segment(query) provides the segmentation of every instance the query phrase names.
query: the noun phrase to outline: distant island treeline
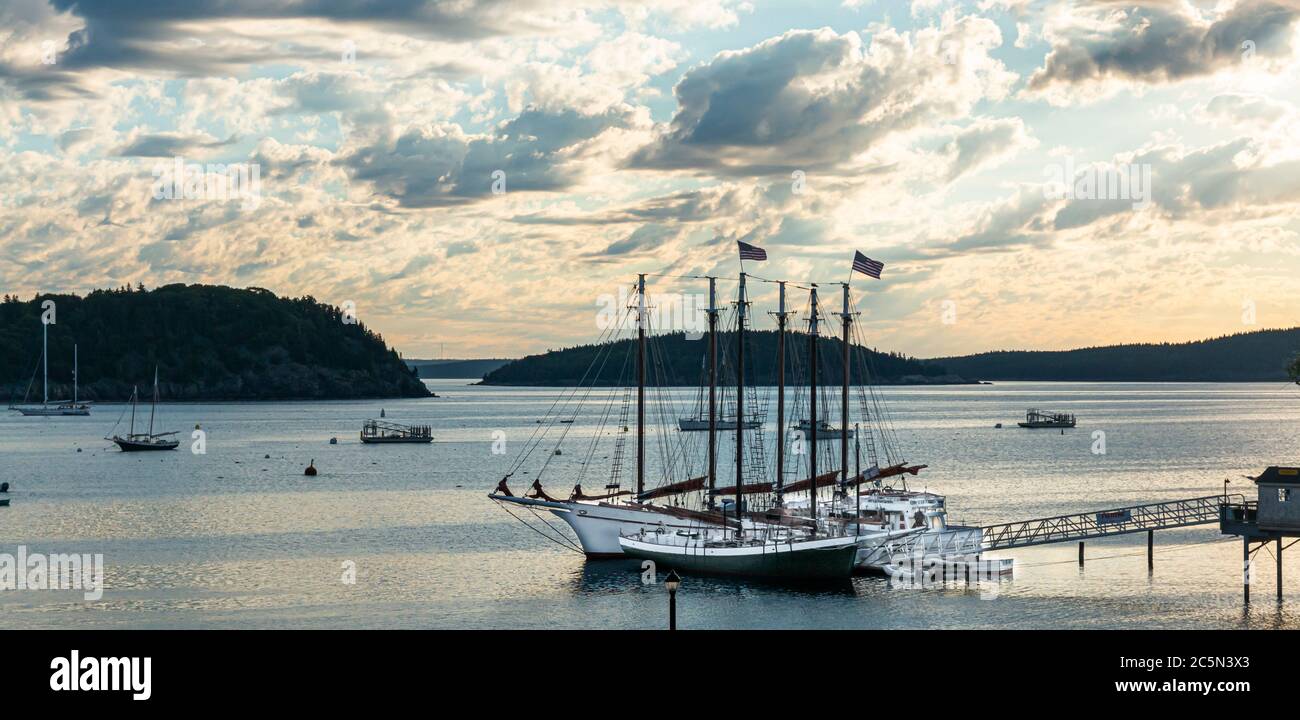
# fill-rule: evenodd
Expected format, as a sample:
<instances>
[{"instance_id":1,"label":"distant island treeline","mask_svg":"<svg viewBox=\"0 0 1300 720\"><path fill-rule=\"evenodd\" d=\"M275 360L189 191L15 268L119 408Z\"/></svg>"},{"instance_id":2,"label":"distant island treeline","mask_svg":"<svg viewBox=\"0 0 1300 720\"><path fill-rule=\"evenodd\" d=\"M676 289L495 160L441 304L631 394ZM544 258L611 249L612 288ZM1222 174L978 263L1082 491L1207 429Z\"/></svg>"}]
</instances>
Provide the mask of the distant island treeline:
<instances>
[{"instance_id":1,"label":"distant island treeline","mask_svg":"<svg viewBox=\"0 0 1300 720\"><path fill-rule=\"evenodd\" d=\"M928 361L960 375L988 380L1150 382L1176 381L1197 382L1285 381L1300 349L1300 328L1245 332L1187 343L1132 344L1085 348L1063 351L997 351L964 356L936 358Z\"/></svg>"},{"instance_id":2,"label":"distant island treeline","mask_svg":"<svg viewBox=\"0 0 1300 720\"><path fill-rule=\"evenodd\" d=\"M487 374L481 383L487 385L542 386L613 385L635 382L634 365L625 365L624 360L632 353L634 340L626 339L616 342L607 362L584 379L584 375L603 346L594 344L577 346L529 356L510 362ZM648 380L652 385L691 386L700 382L703 360L707 352L707 341L688 338L683 332L655 337L655 363L665 370ZM974 381L950 373L938 364L925 362L897 354L864 349L875 384L960 384ZM775 383L778 332L765 330L748 332L746 374L752 383ZM801 337L791 336L788 340L787 382L795 382L796 355L804 352L805 342ZM839 361L841 346L839 339L825 339L819 351ZM863 380L855 367L852 381L857 384ZM830 383L838 382L838 377L826 380Z\"/></svg>"},{"instance_id":3,"label":"distant island treeline","mask_svg":"<svg viewBox=\"0 0 1300 720\"><path fill-rule=\"evenodd\" d=\"M442 379L458 379L479 378L512 361L508 359L449 359L441 360L407 359L406 363L417 371L419 378Z\"/></svg>"},{"instance_id":4,"label":"distant island treeline","mask_svg":"<svg viewBox=\"0 0 1300 720\"><path fill-rule=\"evenodd\" d=\"M1135 344L1093 347L1061 351L995 351L964 356L918 359L894 352L868 351L876 384L956 384L998 380L1132 382L1231 382L1300 380L1300 328L1246 332L1193 342ZM576 386L596 355L599 345L582 345L530 356L509 362L483 376L483 385ZM700 379L700 363L707 346L700 340L688 340L680 333L657 339L674 376L668 384L693 385ZM750 375L760 382L774 382L775 331L754 331L747 364ZM596 384L613 384L623 368L610 362ZM621 340L612 357L622 357L631 347L632 340ZM824 352L838 356L839 340L828 339ZM791 345L792 352L803 353L801 340Z\"/></svg>"},{"instance_id":5,"label":"distant island treeline","mask_svg":"<svg viewBox=\"0 0 1300 720\"><path fill-rule=\"evenodd\" d=\"M56 322L49 326L50 399L71 397L74 342L79 350L80 397L94 401L120 401L129 398L133 385L150 386L157 365L162 397L173 400L240 400L428 397L427 388L382 337L359 322L346 322L342 310L309 297L283 298L260 288L240 289L222 286L173 284L147 291L143 286L94 291L83 297L70 294L41 294L28 301L6 294L0 304L0 381L7 398L21 401L30 384L33 400L40 402L41 315L44 300L54 300Z\"/></svg>"}]
</instances>

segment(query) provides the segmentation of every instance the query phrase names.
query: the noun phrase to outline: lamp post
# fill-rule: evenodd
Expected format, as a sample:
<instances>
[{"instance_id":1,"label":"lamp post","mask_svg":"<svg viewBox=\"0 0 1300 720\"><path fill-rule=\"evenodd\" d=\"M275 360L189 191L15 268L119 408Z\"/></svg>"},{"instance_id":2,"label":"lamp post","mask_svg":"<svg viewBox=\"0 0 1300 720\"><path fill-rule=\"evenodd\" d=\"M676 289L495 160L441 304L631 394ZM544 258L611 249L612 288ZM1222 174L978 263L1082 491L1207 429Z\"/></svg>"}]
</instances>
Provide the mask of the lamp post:
<instances>
[{"instance_id":1,"label":"lamp post","mask_svg":"<svg viewBox=\"0 0 1300 720\"><path fill-rule=\"evenodd\" d=\"M676 630L676 594L682 580L673 568L666 578L664 583L669 593L669 630Z\"/></svg>"}]
</instances>

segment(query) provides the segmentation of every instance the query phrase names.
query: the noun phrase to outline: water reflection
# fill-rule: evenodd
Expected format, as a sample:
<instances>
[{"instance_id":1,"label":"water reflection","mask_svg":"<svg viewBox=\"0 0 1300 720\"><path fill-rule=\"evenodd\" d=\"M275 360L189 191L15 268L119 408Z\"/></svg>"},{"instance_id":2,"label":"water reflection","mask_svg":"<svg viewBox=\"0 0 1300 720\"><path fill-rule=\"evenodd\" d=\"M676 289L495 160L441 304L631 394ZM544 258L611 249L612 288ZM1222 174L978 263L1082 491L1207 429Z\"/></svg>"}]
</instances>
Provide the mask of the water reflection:
<instances>
[{"instance_id":1,"label":"water reflection","mask_svg":"<svg viewBox=\"0 0 1300 720\"><path fill-rule=\"evenodd\" d=\"M705 576L678 573L682 579L681 592L737 595L772 594L789 598L842 597L857 596L858 578L845 578L841 580L805 582ZM671 568L657 566L653 581L647 581L650 573L639 559L623 560L587 560L573 573L570 591L579 594L624 592L641 588L654 589L661 585Z\"/></svg>"},{"instance_id":2,"label":"water reflection","mask_svg":"<svg viewBox=\"0 0 1300 720\"><path fill-rule=\"evenodd\" d=\"M466 387L455 382L437 388L441 400L384 401L389 418L446 428L431 446L380 448L359 445L353 431L378 409L374 401L328 403L186 404L167 408L177 427L203 426L209 433L208 454L141 459L99 449L100 424L0 416L0 452L14 505L0 510L0 551L104 553L108 588L102 603L89 605L57 593L0 593L0 627L583 627L640 628L662 626L667 604L660 571L655 585L644 585L639 561L586 561L518 524L483 496L509 468L514 452L492 454L493 431L504 430L513 443L529 436L556 393L547 389ZM1269 384L1175 386L1002 383L996 386L886 389L909 460L931 465L919 485L947 494L953 521L982 524L1219 492L1223 476L1254 473L1271 460L1293 455L1291 430L1300 420L1294 397ZM1262 563L1250 608L1242 608L1239 544L1217 542L1217 527L1160 532L1154 576L1146 568L1144 535L1100 541L1081 574L1072 544L1015 550L1016 578L990 587L895 588L884 576L858 576L840 585L803 587L721 578L685 577L679 599L680 624L689 628L1142 627L1300 628L1300 597L1292 584L1285 606L1275 605L1272 563ZM1078 413L1079 432L1044 435L992 427L1020 416L1030 403ZM1108 454L1090 453L1092 428L1107 430ZM344 561L356 562L357 584L341 583ZM1300 553L1285 556L1287 578L1300 574ZM305 479L300 471L314 457L322 475ZM553 461L577 462L581 453L566 453ZM682 389L682 404L692 402L694 391Z\"/></svg>"}]
</instances>

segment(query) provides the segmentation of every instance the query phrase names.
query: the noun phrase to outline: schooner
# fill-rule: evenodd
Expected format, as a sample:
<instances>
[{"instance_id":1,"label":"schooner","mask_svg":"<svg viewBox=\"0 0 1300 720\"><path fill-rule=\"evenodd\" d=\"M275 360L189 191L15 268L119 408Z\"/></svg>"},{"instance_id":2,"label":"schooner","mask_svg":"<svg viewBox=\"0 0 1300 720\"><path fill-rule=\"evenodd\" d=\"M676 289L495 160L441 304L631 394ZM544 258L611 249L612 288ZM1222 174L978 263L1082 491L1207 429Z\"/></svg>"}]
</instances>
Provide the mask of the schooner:
<instances>
[{"instance_id":1,"label":"schooner","mask_svg":"<svg viewBox=\"0 0 1300 720\"><path fill-rule=\"evenodd\" d=\"M134 388L130 401L130 422L128 432L125 437L114 434L105 438L117 444L123 452L172 450L178 447L179 441L171 436L178 435L177 431L154 433L156 406L159 398L158 383L158 372L156 367L155 371L148 429L148 433L135 433L135 420L138 401L138 386ZM118 423L122 420L119 416Z\"/></svg>"},{"instance_id":2,"label":"schooner","mask_svg":"<svg viewBox=\"0 0 1300 720\"><path fill-rule=\"evenodd\" d=\"M733 494L732 510L739 522L735 528L696 528L691 532L640 529L619 539L626 555L649 560L690 573L798 580L823 580L846 579L852 574L860 544L873 540L879 542L889 535L888 531L869 531L866 538L858 533L847 533L844 527L822 522L816 513L816 487L810 486L810 512L802 517L783 513L779 506L760 514L747 512L745 495L772 492L772 483L746 484L744 471L745 449L742 423L737 432L734 486L716 491L721 494ZM737 321L736 416L744 419L745 379L745 330L749 302L746 293L746 273L740 273L736 312ZM810 342L810 365L815 368L818 325L816 286L811 289ZM815 370L810 379L811 402L815 414L817 389ZM811 478L817 478L816 452L810 453ZM747 532L742 518L757 516ZM779 479L784 468L778 468Z\"/></svg>"},{"instance_id":3,"label":"schooner","mask_svg":"<svg viewBox=\"0 0 1300 720\"><path fill-rule=\"evenodd\" d=\"M818 353L826 320L816 284L808 286L806 352L788 354L787 282L749 276L741 267L731 331L720 330L715 277L709 280L707 380L707 416L697 400L698 419L707 424L707 433L676 433L676 447L663 448L662 476L652 488L647 485L646 459L648 370L661 366L647 316L646 275L639 275L630 312L635 313L636 336L624 366L636 363L635 404L631 402L633 386L619 382L625 400L617 421L606 407L591 443L610 433L616 438L612 462L590 451L567 498L550 496L541 481L571 430L577 406L590 395L579 387L557 401L551 425L533 432L545 436L549 427L561 427L527 495L512 494L507 483L542 442L535 436L489 497L535 530L561 544L573 544L545 519L552 514L571 526L588 558L637 556L683 572L788 579L845 579L856 569L887 567L891 557L918 548L969 548L972 536L978 548L978 530L946 527L942 496L885 486L891 478L917 474L923 467L903 462L884 407L869 382L869 355L851 350L866 346L853 340L854 316L848 283L842 283L840 353ZM779 286L776 407L776 469L769 473L763 449L766 408L746 374L746 343L750 304L746 285L753 279ZM718 486L719 430L735 438L734 484ZM621 482L631 407L635 407L635 491L623 489ZM601 343L581 383L598 384L618 342ZM604 495L585 495L581 483L595 466L609 467ZM787 426L787 372L796 378L795 416L826 421ZM707 437L707 458L703 473L692 468L688 446L697 434ZM725 415L719 411L718 392L724 370L734 376L734 403ZM858 370L860 414L865 426L850 421L851 370ZM833 404L819 397L839 385L839 428L831 427L828 416ZM766 259L762 250L741 243L742 259ZM659 438L665 441L664 426L682 417L660 410ZM839 382L821 383L820 368L839 369ZM879 278L880 264L860 266L860 252L853 269ZM735 339L730 353L719 353L719 339ZM870 468L862 470L861 447L866 444ZM855 471L849 475L851 439Z\"/></svg>"}]
</instances>

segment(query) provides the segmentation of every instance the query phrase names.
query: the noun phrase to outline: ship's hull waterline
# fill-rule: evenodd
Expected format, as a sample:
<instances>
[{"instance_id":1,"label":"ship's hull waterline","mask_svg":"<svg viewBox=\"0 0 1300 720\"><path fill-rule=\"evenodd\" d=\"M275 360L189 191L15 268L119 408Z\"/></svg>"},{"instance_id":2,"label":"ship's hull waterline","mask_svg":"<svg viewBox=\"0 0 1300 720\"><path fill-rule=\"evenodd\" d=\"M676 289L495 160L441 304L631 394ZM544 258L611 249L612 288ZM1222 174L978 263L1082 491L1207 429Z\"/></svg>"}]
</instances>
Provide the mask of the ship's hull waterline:
<instances>
[{"instance_id":1,"label":"ship's hull waterline","mask_svg":"<svg viewBox=\"0 0 1300 720\"><path fill-rule=\"evenodd\" d=\"M174 440L158 442L136 441L115 438L111 441L118 445L122 452L142 452L176 450L180 442Z\"/></svg>"},{"instance_id":2,"label":"ship's hull waterline","mask_svg":"<svg viewBox=\"0 0 1300 720\"><path fill-rule=\"evenodd\" d=\"M80 407L70 408L35 408L18 407L12 408L25 416L55 417L62 416L87 416L90 414L89 409Z\"/></svg>"},{"instance_id":3,"label":"ship's hull waterline","mask_svg":"<svg viewBox=\"0 0 1300 720\"><path fill-rule=\"evenodd\" d=\"M827 581L848 579L852 576L859 544L852 537L792 542L776 542L750 546L734 547L697 545L676 545L644 541L629 537L621 537L620 543L626 556L653 561L662 570L674 569L681 573L700 575L738 576L776 580Z\"/></svg>"}]
</instances>

